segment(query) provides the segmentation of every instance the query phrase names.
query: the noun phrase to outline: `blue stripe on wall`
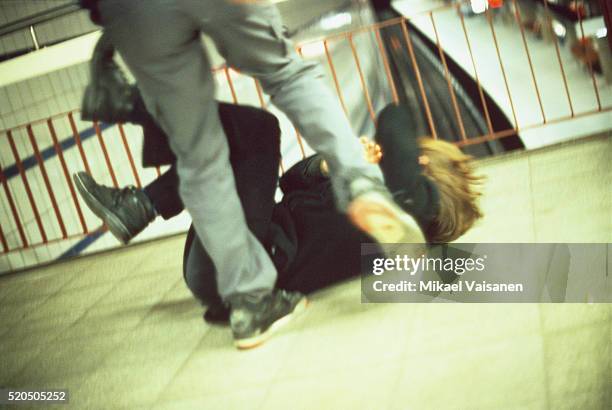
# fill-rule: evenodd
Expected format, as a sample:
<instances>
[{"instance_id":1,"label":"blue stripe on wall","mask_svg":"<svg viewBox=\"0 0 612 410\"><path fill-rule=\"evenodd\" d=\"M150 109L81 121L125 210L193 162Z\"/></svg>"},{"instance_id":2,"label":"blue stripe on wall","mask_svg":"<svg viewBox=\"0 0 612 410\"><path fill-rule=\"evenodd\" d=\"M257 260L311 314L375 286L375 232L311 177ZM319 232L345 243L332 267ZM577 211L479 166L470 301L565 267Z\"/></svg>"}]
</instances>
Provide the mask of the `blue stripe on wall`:
<instances>
[{"instance_id":1,"label":"blue stripe on wall","mask_svg":"<svg viewBox=\"0 0 612 410\"><path fill-rule=\"evenodd\" d=\"M83 251L103 235L106 231L97 231L90 234L81 240L76 244L57 258L57 260L61 260L79 255ZM76 146L76 141L72 135L60 141L60 147L63 152ZM16 164L13 164L4 169L4 173L7 180L19 175L19 170ZM26 171L38 165L36 157L33 155L22 160L22 164L25 171ZM52 146L41 151L41 157L46 161L58 155L55 148ZM90 127L79 133L83 142L97 134L94 127ZM101 123L99 125L101 132L115 124Z\"/></svg>"},{"instance_id":2,"label":"blue stripe on wall","mask_svg":"<svg viewBox=\"0 0 612 410\"><path fill-rule=\"evenodd\" d=\"M59 260L70 258L78 255L98 239L103 236L106 231L99 230L92 233L88 235L73 246L56 259Z\"/></svg>"},{"instance_id":3,"label":"blue stripe on wall","mask_svg":"<svg viewBox=\"0 0 612 410\"><path fill-rule=\"evenodd\" d=\"M73 135L61 140L60 145L63 152L77 145ZM18 175L19 175L19 170L16 164L12 164L4 169L4 173L7 180ZM22 160L22 163L25 171L26 171L38 165L37 162L36 157L33 155ZM52 146L41 151L41 155L44 161L52 158L57 155L55 148ZM95 129L91 126L80 133L81 140L84 141L96 135ZM100 123L100 130L103 131L115 124Z\"/></svg>"}]
</instances>

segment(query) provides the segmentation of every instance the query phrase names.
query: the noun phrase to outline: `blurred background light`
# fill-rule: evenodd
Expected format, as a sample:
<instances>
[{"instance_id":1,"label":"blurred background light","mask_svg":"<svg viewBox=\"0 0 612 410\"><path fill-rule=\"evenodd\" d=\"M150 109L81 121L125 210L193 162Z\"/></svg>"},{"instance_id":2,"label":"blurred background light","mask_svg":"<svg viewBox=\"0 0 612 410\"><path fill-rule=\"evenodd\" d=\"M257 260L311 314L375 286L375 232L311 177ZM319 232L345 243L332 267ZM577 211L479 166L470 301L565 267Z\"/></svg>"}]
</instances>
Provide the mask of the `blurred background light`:
<instances>
[{"instance_id":1,"label":"blurred background light","mask_svg":"<svg viewBox=\"0 0 612 410\"><path fill-rule=\"evenodd\" d=\"M607 36L607 28L605 27L601 27L603 28L598 29L596 33L597 38L603 38Z\"/></svg>"},{"instance_id":2,"label":"blurred background light","mask_svg":"<svg viewBox=\"0 0 612 410\"><path fill-rule=\"evenodd\" d=\"M471 7L474 14L479 14L485 12L488 7L488 5L487 0L472 0L471 3Z\"/></svg>"},{"instance_id":3,"label":"blurred background light","mask_svg":"<svg viewBox=\"0 0 612 410\"><path fill-rule=\"evenodd\" d=\"M555 33L558 37L564 38L566 34L566 29L564 25L553 19L552 26Z\"/></svg>"},{"instance_id":4,"label":"blurred background light","mask_svg":"<svg viewBox=\"0 0 612 410\"><path fill-rule=\"evenodd\" d=\"M320 27L325 30L330 30L337 29L344 26L351 24L352 20L351 14L347 12L340 13L325 17L321 19L320 23Z\"/></svg>"},{"instance_id":5,"label":"blurred background light","mask_svg":"<svg viewBox=\"0 0 612 410\"><path fill-rule=\"evenodd\" d=\"M316 41L318 42L307 43L303 45L300 49L302 54L304 58L317 57L325 54L325 47L323 41Z\"/></svg>"}]
</instances>

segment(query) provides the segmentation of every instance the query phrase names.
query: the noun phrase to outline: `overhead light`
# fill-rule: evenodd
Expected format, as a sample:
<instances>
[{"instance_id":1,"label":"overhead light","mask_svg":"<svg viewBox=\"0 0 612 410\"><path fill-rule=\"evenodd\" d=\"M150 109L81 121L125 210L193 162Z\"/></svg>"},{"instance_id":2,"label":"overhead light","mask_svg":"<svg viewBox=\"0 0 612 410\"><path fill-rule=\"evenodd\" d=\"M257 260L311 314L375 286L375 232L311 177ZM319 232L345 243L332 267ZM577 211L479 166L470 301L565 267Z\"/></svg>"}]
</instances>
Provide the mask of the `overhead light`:
<instances>
[{"instance_id":1,"label":"overhead light","mask_svg":"<svg viewBox=\"0 0 612 410\"><path fill-rule=\"evenodd\" d=\"M321 28L325 30L331 30L335 29L351 24L352 20L351 14L347 12L340 13L325 17L321 19L320 24Z\"/></svg>"}]
</instances>

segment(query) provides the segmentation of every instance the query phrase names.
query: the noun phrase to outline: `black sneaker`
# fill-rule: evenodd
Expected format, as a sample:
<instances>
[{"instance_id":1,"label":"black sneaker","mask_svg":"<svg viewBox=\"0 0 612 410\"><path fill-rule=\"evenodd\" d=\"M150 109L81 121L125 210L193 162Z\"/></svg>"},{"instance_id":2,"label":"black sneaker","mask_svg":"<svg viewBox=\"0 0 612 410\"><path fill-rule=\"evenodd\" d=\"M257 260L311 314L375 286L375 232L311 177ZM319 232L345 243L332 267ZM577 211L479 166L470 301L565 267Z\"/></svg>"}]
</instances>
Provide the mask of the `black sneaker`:
<instances>
[{"instance_id":1,"label":"black sneaker","mask_svg":"<svg viewBox=\"0 0 612 410\"><path fill-rule=\"evenodd\" d=\"M106 224L113 235L123 243L127 243L147 226L156 217L155 206L142 190L132 186L121 189L117 188L111 188L98 184L87 172L77 172L73 177L76 186L87 206Z\"/></svg>"},{"instance_id":2,"label":"black sneaker","mask_svg":"<svg viewBox=\"0 0 612 410\"><path fill-rule=\"evenodd\" d=\"M210 324L219 325L225 325L229 324L230 312L230 308L225 304L218 302L219 303L214 303L209 306L208 307L203 317L206 322Z\"/></svg>"},{"instance_id":3,"label":"black sneaker","mask_svg":"<svg viewBox=\"0 0 612 410\"><path fill-rule=\"evenodd\" d=\"M272 292L263 294L241 294L233 296L229 300L231 308L230 320L235 346L240 349L248 349L258 346L267 340L276 330L289 322L293 316L302 312L308 303L305 296L297 292L289 292L282 290L273 290Z\"/></svg>"}]
</instances>

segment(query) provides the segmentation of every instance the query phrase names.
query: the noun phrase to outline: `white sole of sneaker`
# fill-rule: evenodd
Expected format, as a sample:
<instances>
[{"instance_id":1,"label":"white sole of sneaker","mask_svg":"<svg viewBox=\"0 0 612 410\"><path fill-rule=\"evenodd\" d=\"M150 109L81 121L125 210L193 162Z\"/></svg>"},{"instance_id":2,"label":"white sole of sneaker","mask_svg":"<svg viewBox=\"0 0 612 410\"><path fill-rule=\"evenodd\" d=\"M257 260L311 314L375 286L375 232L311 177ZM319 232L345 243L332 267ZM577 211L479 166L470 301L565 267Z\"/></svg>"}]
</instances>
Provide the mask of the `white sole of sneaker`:
<instances>
[{"instance_id":1,"label":"white sole of sneaker","mask_svg":"<svg viewBox=\"0 0 612 410\"><path fill-rule=\"evenodd\" d=\"M277 320L264 332L256 336L235 341L234 344L239 350L248 350L259 346L265 342L275 333L294 319L295 317L300 315L305 310L309 303L307 298L303 297L291 313Z\"/></svg>"},{"instance_id":2,"label":"white sole of sneaker","mask_svg":"<svg viewBox=\"0 0 612 410\"><path fill-rule=\"evenodd\" d=\"M73 177L75 184L82 198L93 213L97 216L108 226L109 230L121 243L128 244L130 235L128 230L120 220L120 219L110 212L104 212L105 207L94 196L90 194L81 178L79 174L75 174Z\"/></svg>"},{"instance_id":3,"label":"white sole of sneaker","mask_svg":"<svg viewBox=\"0 0 612 410\"><path fill-rule=\"evenodd\" d=\"M349 217L353 224L372 237L380 244L391 243L409 243L424 244L426 241L421 229L415 219L396 205L389 202L387 198L381 194L376 192L371 192L363 195L355 199L349 206L347 212Z\"/></svg>"}]
</instances>

